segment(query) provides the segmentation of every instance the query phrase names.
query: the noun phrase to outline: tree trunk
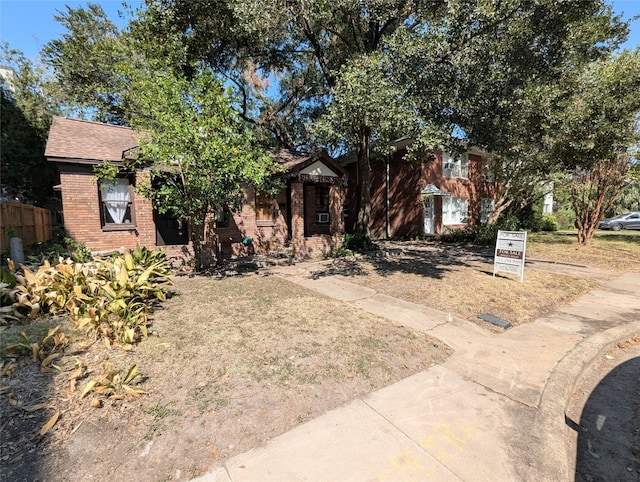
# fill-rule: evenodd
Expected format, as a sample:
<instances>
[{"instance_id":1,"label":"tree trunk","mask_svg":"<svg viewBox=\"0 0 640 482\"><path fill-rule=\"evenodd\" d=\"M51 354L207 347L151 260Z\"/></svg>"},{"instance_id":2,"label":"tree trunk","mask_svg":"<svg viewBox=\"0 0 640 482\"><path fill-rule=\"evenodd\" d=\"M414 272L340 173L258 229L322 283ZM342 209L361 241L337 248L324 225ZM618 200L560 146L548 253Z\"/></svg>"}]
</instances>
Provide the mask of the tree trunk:
<instances>
[{"instance_id":1,"label":"tree trunk","mask_svg":"<svg viewBox=\"0 0 640 482\"><path fill-rule=\"evenodd\" d=\"M205 226L204 221L197 225L193 220L189 220L189 232L194 254L194 270L197 272L207 269L211 266L211 255L204 249L205 245Z\"/></svg>"},{"instance_id":2,"label":"tree trunk","mask_svg":"<svg viewBox=\"0 0 640 482\"><path fill-rule=\"evenodd\" d=\"M364 127L361 132L360 137L360 145L358 149L357 169L358 175L358 198L357 203L358 211L356 223L354 229L355 233L365 236L369 238L370 234L371 199L370 194L370 143L371 129L368 127Z\"/></svg>"},{"instance_id":3,"label":"tree trunk","mask_svg":"<svg viewBox=\"0 0 640 482\"><path fill-rule=\"evenodd\" d=\"M498 220L500 216L512 203L512 199L506 199L502 196L496 203L494 209L489 215L487 219L487 225L494 225Z\"/></svg>"},{"instance_id":4,"label":"tree trunk","mask_svg":"<svg viewBox=\"0 0 640 482\"><path fill-rule=\"evenodd\" d=\"M626 183L626 174L630 167L630 161L626 156L617 155L612 159L599 162L589 171L575 171L571 182L571 199L573 208L576 215L576 226L578 230L578 243L583 246L589 246L605 214L611 207Z\"/></svg>"}]
</instances>

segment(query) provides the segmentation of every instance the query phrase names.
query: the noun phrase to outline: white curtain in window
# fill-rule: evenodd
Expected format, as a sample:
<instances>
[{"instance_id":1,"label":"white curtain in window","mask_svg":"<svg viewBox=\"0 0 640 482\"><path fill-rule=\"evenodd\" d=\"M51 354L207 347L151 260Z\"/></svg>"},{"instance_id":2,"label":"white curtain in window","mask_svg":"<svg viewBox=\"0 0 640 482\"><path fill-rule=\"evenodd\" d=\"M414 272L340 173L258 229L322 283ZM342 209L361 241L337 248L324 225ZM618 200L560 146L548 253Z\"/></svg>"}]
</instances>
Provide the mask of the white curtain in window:
<instances>
[{"instance_id":1,"label":"white curtain in window","mask_svg":"<svg viewBox=\"0 0 640 482\"><path fill-rule=\"evenodd\" d=\"M130 201L130 196L129 183L128 179L118 179L113 183L103 183L101 187L102 200L114 222L114 223L119 224L123 223L127 208Z\"/></svg>"}]
</instances>

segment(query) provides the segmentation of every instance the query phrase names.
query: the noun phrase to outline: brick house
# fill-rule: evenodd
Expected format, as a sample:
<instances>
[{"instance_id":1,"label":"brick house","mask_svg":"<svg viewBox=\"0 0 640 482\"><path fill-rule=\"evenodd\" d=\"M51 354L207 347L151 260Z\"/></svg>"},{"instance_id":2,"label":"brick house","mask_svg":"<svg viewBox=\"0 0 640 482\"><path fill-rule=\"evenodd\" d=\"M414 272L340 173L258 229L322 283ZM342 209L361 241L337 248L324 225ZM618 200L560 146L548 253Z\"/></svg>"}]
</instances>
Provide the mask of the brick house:
<instances>
[{"instance_id":1,"label":"brick house","mask_svg":"<svg viewBox=\"0 0 640 482\"><path fill-rule=\"evenodd\" d=\"M482 152L472 149L458 157L444 151L432 152L421 162L413 162L404 158L410 139L401 139L395 142L396 151L386 159L371 160L371 216L370 227L372 238L408 238L423 235L439 234L448 229L459 229L466 226L485 222L493 207L496 194L496 184L493 175L487 168ZM346 232L353 232L357 210L357 161L353 155L343 157L341 164L348 172L348 198L345 212L355 214L346 218Z\"/></svg>"},{"instance_id":2,"label":"brick house","mask_svg":"<svg viewBox=\"0 0 640 482\"><path fill-rule=\"evenodd\" d=\"M188 231L181 221L154 211L150 202L136 192L135 184L148 179L149 173L143 170L129 172L125 169L126 161L136 154L137 134L129 128L54 116L45 152L48 161L56 163L60 176L59 189L62 195L64 225L67 235L95 251L106 251L124 248L134 248L137 244L150 248L163 247L172 255L190 255ZM283 150L273 150L270 155L284 166L282 190L274 197L263 196L250 186L243 186L244 203L240 212L222 211L211 215L212 238L205 241L218 243L219 250L226 254L266 253L289 247L293 256L306 256L318 251L326 252L339 245L344 228L342 209L345 197L346 171L324 152L304 154ZM99 183L92 168L106 160L123 168L114 184Z\"/></svg>"}]
</instances>

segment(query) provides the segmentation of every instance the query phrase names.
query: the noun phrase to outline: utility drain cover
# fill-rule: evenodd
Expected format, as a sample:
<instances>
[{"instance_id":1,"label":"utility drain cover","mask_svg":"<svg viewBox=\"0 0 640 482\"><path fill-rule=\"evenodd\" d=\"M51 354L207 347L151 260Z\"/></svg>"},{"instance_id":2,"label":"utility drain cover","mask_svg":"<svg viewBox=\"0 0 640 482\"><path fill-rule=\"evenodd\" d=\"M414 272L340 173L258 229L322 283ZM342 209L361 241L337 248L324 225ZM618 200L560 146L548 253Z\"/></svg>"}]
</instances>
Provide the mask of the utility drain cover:
<instances>
[{"instance_id":1,"label":"utility drain cover","mask_svg":"<svg viewBox=\"0 0 640 482\"><path fill-rule=\"evenodd\" d=\"M500 327L504 329L507 329L511 327L511 324L507 321L501 319L489 314L484 313L478 315L478 318Z\"/></svg>"}]
</instances>

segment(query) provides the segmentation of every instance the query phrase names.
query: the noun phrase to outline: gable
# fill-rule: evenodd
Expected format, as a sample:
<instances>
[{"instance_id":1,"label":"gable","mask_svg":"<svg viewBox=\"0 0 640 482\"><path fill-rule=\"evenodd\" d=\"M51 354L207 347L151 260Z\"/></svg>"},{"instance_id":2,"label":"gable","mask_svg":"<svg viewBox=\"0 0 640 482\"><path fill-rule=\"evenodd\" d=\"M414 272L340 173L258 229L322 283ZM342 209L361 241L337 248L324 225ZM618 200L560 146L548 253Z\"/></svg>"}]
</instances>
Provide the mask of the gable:
<instances>
[{"instance_id":1,"label":"gable","mask_svg":"<svg viewBox=\"0 0 640 482\"><path fill-rule=\"evenodd\" d=\"M306 175L320 176L331 177L338 177L338 175L326 165L320 161L315 161L315 162L301 170L300 173Z\"/></svg>"}]
</instances>

